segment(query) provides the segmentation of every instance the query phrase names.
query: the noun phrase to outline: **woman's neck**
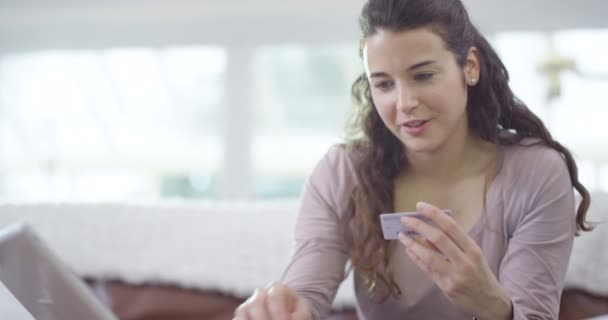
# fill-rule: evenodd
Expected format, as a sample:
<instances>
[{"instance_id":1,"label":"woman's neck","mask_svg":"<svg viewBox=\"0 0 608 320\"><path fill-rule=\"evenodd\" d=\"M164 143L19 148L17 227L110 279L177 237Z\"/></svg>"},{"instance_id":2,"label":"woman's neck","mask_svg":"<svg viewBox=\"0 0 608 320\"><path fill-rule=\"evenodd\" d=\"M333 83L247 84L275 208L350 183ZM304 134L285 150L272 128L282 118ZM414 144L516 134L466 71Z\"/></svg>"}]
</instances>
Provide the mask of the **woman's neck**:
<instances>
[{"instance_id":1,"label":"woman's neck","mask_svg":"<svg viewBox=\"0 0 608 320\"><path fill-rule=\"evenodd\" d=\"M451 136L453 137L437 149L432 152L410 152L406 154L408 163L405 175L410 176L438 181L450 181L472 172L478 172L488 166L488 161L494 161L496 154L496 145L483 140L474 133L467 132L467 134Z\"/></svg>"}]
</instances>

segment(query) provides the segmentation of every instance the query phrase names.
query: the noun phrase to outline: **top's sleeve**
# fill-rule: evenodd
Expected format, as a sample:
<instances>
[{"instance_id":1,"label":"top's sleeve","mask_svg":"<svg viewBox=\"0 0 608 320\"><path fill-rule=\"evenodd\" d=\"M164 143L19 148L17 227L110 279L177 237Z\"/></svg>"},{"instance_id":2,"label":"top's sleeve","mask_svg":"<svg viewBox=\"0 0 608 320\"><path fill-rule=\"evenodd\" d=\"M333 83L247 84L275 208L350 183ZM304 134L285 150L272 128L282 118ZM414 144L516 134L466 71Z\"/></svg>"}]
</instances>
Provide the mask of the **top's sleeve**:
<instances>
[{"instance_id":1,"label":"top's sleeve","mask_svg":"<svg viewBox=\"0 0 608 320\"><path fill-rule=\"evenodd\" d=\"M561 155L554 151L546 149L535 157L529 159L522 165L527 167L525 181L516 185L522 188L518 193L523 198L522 213L517 219L517 224L509 241L507 251L500 266L499 281L509 294L513 304L514 320L535 319L558 319L560 299L575 234L575 202L573 188L565 162Z\"/></svg>"},{"instance_id":2,"label":"top's sleeve","mask_svg":"<svg viewBox=\"0 0 608 320\"><path fill-rule=\"evenodd\" d=\"M345 242L341 218L344 203L350 185L343 147L333 147L317 165L307 180L301 198L300 206L295 228L295 245L292 256L284 275L283 282L297 292L309 305L314 320L321 319L326 316L336 295L337 289L344 279L345 265L348 258L349 250Z\"/></svg>"}]
</instances>

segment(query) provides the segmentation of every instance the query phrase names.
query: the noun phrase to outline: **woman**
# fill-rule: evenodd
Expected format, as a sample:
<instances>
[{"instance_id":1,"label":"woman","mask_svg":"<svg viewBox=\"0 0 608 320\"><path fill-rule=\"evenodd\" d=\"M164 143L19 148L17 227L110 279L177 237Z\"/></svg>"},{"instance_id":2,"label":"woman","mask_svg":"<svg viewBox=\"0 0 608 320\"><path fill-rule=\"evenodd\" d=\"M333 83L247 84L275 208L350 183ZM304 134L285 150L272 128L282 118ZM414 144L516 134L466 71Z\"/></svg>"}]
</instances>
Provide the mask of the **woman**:
<instances>
[{"instance_id":1,"label":"woman","mask_svg":"<svg viewBox=\"0 0 608 320\"><path fill-rule=\"evenodd\" d=\"M590 201L589 193L578 180L577 167L569 151L553 139L539 118L514 96L508 85L508 73L496 53L471 23L460 0L369 0L362 11L361 22L362 33L361 52L366 71L353 84L353 97L358 101L350 143L332 148L318 164L306 184L295 232L296 245L293 257L281 281L259 290L235 312L236 319L321 319L327 314L349 259L355 273L355 285L359 319L558 319L561 291L576 231L591 229L584 220ZM420 235L415 239L400 233L399 241L384 240L379 220L380 213L416 211L434 222L403 218L402 223ZM582 199L576 210L573 188L581 195ZM442 213L443 208L452 210L451 217Z\"/></svg>"}]
</instances>

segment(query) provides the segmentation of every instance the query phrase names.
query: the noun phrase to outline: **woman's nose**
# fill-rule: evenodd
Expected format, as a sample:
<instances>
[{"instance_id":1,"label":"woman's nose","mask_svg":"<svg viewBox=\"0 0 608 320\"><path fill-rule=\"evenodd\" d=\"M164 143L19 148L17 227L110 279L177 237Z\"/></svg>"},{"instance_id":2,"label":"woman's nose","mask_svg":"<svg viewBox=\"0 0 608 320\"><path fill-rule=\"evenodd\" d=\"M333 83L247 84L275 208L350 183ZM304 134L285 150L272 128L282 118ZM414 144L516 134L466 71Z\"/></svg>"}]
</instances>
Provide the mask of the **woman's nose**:
<instances>
[{"instance_id":1,"label":"woman's nose","mask_svg":"<svg viewBox=\"0 0 608 320\"><path fill-rule=\"evenodd\" d=\"M414 109L418 106L418 101L416 97L414 92L408 87L403 86L398 89L397 106L397 110L407 113Z\"/></svg>"}]
</instances>

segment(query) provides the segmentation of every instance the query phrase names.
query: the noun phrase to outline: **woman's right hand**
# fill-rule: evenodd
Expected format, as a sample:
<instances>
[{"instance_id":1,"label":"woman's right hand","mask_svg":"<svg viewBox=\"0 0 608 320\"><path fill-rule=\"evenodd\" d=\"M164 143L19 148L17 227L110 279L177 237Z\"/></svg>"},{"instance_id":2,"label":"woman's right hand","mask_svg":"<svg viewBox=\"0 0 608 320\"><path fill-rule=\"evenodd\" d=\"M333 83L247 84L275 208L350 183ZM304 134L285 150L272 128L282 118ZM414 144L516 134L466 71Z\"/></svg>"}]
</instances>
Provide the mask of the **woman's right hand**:
<instances>
[{"instance_id":1,"label":"woman's right hand","mask_svg":"<svg viewBox=\"0 0 608 320\"><path fill-rule=\"evenodd\" d=\"M235 310L234 320L311 320L310 310L305 300L297 295L295 291L283 284L279 283L273 283L266 288L257 289L252 296Z\"/></svg>"}]
</instances>

